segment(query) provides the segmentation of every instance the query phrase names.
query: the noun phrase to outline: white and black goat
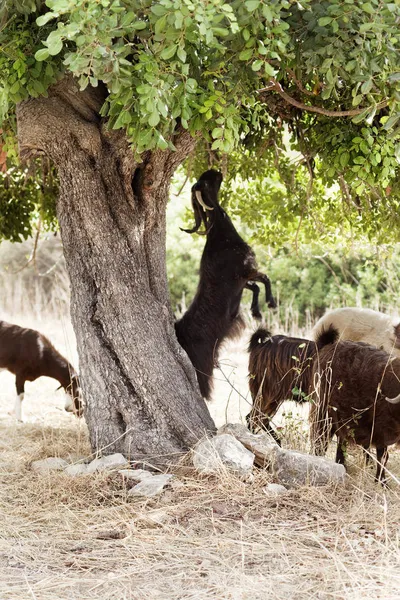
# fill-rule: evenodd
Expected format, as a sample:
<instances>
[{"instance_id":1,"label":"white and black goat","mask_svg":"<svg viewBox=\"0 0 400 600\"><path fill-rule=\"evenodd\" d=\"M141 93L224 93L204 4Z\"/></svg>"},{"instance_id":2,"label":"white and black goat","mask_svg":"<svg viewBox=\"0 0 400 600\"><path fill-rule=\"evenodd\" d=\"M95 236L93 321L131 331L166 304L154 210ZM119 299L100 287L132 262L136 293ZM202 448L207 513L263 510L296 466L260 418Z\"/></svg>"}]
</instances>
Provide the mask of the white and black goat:
<instances>
[{"instance_id":1,"label":"white and black goat","mask_svg":"<svg viewBox=\"0 0 400 600\"><path fill-rule=\"evenodd\" d=\"M16 376L16 387L17 397L15 405L15 416L17 420L21 420L22 414L21 406L25 391L24 387L26 381L33 381L42 376L53 378L59 382L68 396L65 407L68 412L73 412L78 416L82 416L83 408L78 376L71 364L57 351L46 337L37 331L2 321L0 321L0 370L8 370Z\"/></svg>"},{"instance_id":2,"label":"white and black goat","mask_svg":"<svg viewBox=\"0 0 400 600\"><path fill-rule=\"evenodd\" d=\"M187 311L175 324L176 333L180 345L184 348L196 370L200 390L204 398L209 399L211 394L213 369L217 362L220 345L224 340L237 334L243 326L243 321L240 315L240 305L243 289L250 289L253 293L251 312L254 318L261 318L258 302L259 288L255 282L261 282L265 285L266 300L270 308L275 308L276 304L272 295L270 282L267 276L259 272L253 250L239 235L228 216L218 201L218 194L222 180L221 172L210 170L203 173L192 189L192 205L196 224L188 233L198 232L203 222L207 239L202 255L200 267L200 279L195 297Z\"/></svg>"},{"instance_id":3,"label":"white and black goat","mask_svg":"<svg viewBox=\"0 0 400 600\"><path fill-rule=\"evenodd\" d=\"M400 358L395 357L371 345L349 341L339 341L339 331L331 325L327 330L321 330L316 340L317 354L313 361L312 378L314 394L310 412L312 446L317 455L324 455L331 437L335 434L338 440L336 462L344 464L346 443L353 442L368 450L371 445L376 447L378 465L375 479L385 482L385 467L388 457L387 447L400 441Z\"/></svg>"}]
</instances>

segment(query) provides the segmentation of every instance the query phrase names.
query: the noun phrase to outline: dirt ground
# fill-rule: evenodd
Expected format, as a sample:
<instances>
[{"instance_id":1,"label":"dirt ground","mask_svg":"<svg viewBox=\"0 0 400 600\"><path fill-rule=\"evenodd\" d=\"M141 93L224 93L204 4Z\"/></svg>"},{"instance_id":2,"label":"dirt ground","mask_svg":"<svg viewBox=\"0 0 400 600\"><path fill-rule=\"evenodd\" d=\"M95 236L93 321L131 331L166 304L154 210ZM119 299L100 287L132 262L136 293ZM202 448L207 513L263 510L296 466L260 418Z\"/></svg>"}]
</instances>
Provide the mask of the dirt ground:
<instances>
[{"instance_id":1,"label":"dirt ground","mask_svg":"<svg viewBox=\"0 0 400 600\"><path fill-rule=\"evenodd\" d=\"M264 488L271 478L268 473L259 470L253 483L245 483L223 471L216 477L201 477L187 468L178 467L175 471L179 482L155 499L132 499L118 474L101 474L72 478L62 473L39 475L31 470L32 460L57 455L71 462L90 454L85 423L63 411L64 398L55 381L44 378L27 385L24 403L24 424L17 424L7 412L12 410L14 401L14 377L2 371L0 380L0 600L79 600L250 599L387 600L400 598L400 456L398 451L391 452L389 467L392 477L388 490L373 483L373 467L363 469L361 453L355 449L350 456L349 477L345 487L303 488L291 491L278 499L267 494ZM248 409L246 339L228 347L217 372L214 398L209 407L218 425L243 419ZM40 329L73 364L77 365L74 334L67 318L42 323L14 317L14 322ZM306 414L288 404L275 420L281 428L285 446L307 450Z\"/></svg>"}]
</instances>

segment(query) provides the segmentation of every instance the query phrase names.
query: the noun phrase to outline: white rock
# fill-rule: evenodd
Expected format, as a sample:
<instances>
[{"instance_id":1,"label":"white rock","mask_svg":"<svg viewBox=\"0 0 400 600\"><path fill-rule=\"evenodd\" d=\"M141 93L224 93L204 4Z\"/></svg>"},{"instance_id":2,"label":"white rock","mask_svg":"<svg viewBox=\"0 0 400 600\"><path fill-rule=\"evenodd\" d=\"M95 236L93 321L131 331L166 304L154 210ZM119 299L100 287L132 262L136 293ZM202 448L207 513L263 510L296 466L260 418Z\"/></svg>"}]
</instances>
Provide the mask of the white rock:
<instances>
[{"instance_id":1,"label":"white rock","mask_svg":"<svg viewBox=\"0 0 400 600\"><path fill-rule=\"evenodd\" d=\"M336 483L341 484L345 483L346 473L344 466L322 457L310 455L295 451L282 449L278 447L274 449L275 456L272 462L272 472L276 480L289 487L294 487L304 485L325 485L329 483Z\"/></svg>"},{"instance_id":2,"label":"white rock","mask_svg":"<svg viewBox=\"0 0 400 600\"><path fill-rule=\"evenodd\" d=\"M67 461L61 458L54 457L50 457L45 459L34 461L31 466L34 471L44 473L52 471L60 471L64 469L68 465Z\"/></svg>"},{"instance_id":3,"label":"white rock","mask_svg":"<svg viewBox=\"0 0 400 600\"><path fill-rule=\"evenodd\" d=\"M274 483L269 483L268 485L263 488L263 489L267 495L276 496L284 495L284 494L288 493L288 491L286 487L282 485Z\"/></svg>"},{"instance_id":4,"label":"white rock","mask_svg":"<svg viewBox=\"0 0 400 600\"><path fill-rule=\"evenodd\" d=\"M132 480L137 481L142 481L147 478L153 476L153 474L148 471L141 469L123 469L118 471L121 475L123 478Z\"/></svg>"},{"instance_id":5,"label":"white rock","mask_svg":"<svg viewBox=\"0 0 400 600\"><path fill-rule=\"evenodd\" d=\"M148 477L129 490L128 495L131 496L136 496L153 497L160 493L168 482L174 477L170 474L161 474Z\"/></svg>"},{"instance_id":6,"label":"white rock","mask_svg":"<svg viewBox=\"0 0 400 600\"><path fill-rule=\"evenodd\" d=\"M128 462L122 454L117 453L110 455L95 459L89 463L87 472L90 473L106 470L120 469L120 468L128 466Z\"/></svg>"},{"instance_id":7,"label":"white rock","mask_svg":"<svg viewBox=\"0 0 400 600\"><path fill-rule=\"evenodd\" d=\"M246 426L240 423L233 424L226 424L219 428L217 435L225 434L229 434L233 436L255 455L255 464L262 467L268 466L274 456L274 449L278 447L276 440L267 432L256 434L251 433Z\"/></svg>"},{"instance_id":8,"label":"white rock","mask_svg":"<svg viewBox=\"0 0 400 600\"><path fill-rule=\"evenodd\" d=\"M72 464L66 467L64 472L71 476L75 476L84 474L88 474L88 466L89 465L80 463L78 464Z\"/></svg>"},{"instance_id":9,"label":"white rock","mask_svg":"<svg viewBox=\"0 0 400 600\"><path fill-rule=\"evenodd\" d=\"M241 442L231 435L227 434L222 434L213 438L200 441L195 447L193 453L193 464L198 471L205 473L213 473L220 472L224 466L243 477L248 477L251 473L254 460L254 454L245 448Z\"/></svg>"}]
</instances>

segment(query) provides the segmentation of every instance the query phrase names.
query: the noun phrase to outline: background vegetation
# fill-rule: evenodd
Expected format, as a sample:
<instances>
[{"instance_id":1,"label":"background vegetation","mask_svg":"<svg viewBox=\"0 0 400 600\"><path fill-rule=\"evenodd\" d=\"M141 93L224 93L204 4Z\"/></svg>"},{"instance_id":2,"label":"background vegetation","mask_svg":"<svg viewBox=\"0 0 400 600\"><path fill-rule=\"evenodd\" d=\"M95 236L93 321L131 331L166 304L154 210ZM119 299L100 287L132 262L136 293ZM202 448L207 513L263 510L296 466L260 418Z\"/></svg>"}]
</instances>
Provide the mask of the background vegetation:
<instances>
[{"instance_id":1,"label":"background vegetation","mask_svg":"<svg viewBox=\"0 0 400 600\"><path fill-rule=\"evenodd\" d=\"M264 244L258 227L254 229L241 220L240 213L235 211L232 204L227 208L233 212L236 227L255 249L260 267L270 276L278 303L275 321L283 328L287 328L288 319L300 327L308 326L328 308L342 306L364 306L388 312L396 311L400 280L400 244L373 245L366 240L352 243L351 239L343 237L341 241L324 245L322 241L306 244L282 244L276 239L274 244ZM63 314L68 310L69 285L63 257L60 237L42 231L34 254L35 239L31 237L22 243L17 244L5 241L0 246L0 306L4 312L33 314L38 320L44 313ZM190 185L183 186L184 178L178 175L172 188L167 217L167 265L172 307L177 317L188 306L194 295L197 286L200 260L205 240L204 236L190 235L180 230L192 221L192 213L190 209ZM244 292L243 303L246 310L251 300L250 292ZM264 315L270 313L261 294L260 300Z\"/></svg>"}]
</instances>

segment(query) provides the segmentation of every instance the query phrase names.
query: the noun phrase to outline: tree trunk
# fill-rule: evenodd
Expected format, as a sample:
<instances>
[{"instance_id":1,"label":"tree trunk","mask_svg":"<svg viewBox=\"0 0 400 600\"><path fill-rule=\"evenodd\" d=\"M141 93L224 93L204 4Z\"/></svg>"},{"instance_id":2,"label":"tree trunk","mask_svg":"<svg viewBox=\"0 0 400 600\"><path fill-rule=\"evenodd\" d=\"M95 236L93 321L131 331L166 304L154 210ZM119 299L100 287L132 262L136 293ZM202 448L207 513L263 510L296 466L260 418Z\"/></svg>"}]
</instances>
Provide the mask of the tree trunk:
<instances>
[{"instance_id":1,"label":"tree trunk","mask_svg":"<svg viewBox=\"0 0 400 600\"><path fill-rule=\"evenodd\" d=\"M52 89L48 98L32 99L21 103L17 112L21 156L45 152L56 164L60 180L60 195L57 206L66 262L71 282L71 311L78 347L82 385L86 407L85 416L93 449L105 453L120 451L132 460L148 460L154 464L172 460L195 443L205 432L215 428L198 388L195 374L187 356L176 341L167 287L165 245L165 211L171 174L192 149L194 143L186 131L179 132L174 141L177 151L146 153L137 164L122 132L108 132L98 115L105 96L99 89L78 92L72 80L65 79Z\"/></svg>"}]
</instances>

